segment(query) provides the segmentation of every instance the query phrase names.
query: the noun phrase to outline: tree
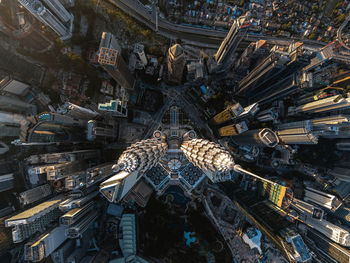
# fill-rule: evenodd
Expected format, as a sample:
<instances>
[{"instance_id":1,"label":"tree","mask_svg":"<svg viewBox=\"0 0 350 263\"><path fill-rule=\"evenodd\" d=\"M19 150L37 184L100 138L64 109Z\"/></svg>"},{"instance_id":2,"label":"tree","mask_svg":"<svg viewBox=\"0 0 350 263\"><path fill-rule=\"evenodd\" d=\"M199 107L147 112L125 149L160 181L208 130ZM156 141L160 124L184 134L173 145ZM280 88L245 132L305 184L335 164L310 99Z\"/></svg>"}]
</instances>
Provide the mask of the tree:
<instances>
[{"instance_id":1,"label":"tree","mask_svg":"<svg viewBox=\"0 0 350 263\"><path fill-rule=\"evenodd\" d=\"M317 38L317 36L315 32L313 32L309 35L309 39L314 40L318 39Z\"/></svg>"},{"instance_id":2,"label":"tree","mask_svg":"<svg viewBox=\"0 0 350 263\"><path fill-rule=\"evenodd\" d=\"M339 14L334 20L334 21L336 24L340 24L341 22L345 20L345 14L343 13Z\"/></svg>"},{"instance_id":3,"label":"tree","mask_svg":"<svg viewBox=\"0 0 350 263\"><path fill-rule=\"evenodd\" d=\"M148 29L144 30L142 30L141 33L149 40L153 39L152 38L152 32Z\"/></svg>"},{"instance_id":4,"label":"tree","mask_svg":"<svg viewBox=\"0 0 350 263\"><path fill-rule=\"evenodd\" d=\"M149 47L149 54L156 56L162 56L163 54L161 48L157 46L153 46Z\"/></svg>"}]
</instances>

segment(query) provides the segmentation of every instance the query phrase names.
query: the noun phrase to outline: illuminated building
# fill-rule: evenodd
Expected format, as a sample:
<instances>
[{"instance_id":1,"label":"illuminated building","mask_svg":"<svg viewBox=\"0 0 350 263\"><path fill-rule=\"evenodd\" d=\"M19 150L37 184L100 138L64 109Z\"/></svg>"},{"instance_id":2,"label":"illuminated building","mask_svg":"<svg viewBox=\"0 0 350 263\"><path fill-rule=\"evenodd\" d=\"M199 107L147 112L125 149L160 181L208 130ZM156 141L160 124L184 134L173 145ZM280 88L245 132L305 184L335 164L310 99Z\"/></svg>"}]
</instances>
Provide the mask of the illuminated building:
<instances>
[{"instance_id":1,"label":"illuminated building","mask_svg":"<svg viewBox=\"0 0 350 263\"><path fill-rule=\"evenodd\" d=\"M184 51L181 45L177 44L176 44L169 48L168 55L168 80L176 84L181 84L182 80L183 73L184 67L186 62L185 59Z\"/></svg>"},{"instance_id":2,"label":"illuminated building","mask_svg":"<svg viewBox=\"0 0 350 263\"><path fill-rule=\"evenodd\" d=\"M220 124L230 120L231 119L238 116L244 111L243 107L238 103L233 105L232 105L225 109L225 110L214 116L213 121L212 119L213 124Z\"/></svg>"}]
</instances>

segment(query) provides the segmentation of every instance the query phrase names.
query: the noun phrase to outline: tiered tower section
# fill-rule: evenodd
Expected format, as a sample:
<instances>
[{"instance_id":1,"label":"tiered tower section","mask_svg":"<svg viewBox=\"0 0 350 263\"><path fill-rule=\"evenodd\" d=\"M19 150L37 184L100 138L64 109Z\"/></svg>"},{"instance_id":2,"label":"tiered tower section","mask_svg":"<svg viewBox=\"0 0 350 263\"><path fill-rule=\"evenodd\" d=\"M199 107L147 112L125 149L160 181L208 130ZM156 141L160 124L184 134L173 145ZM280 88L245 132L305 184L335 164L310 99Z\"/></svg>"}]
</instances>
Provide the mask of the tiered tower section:
<instances>
[{"instance_id":1,"label":"tiered tower section","mask_svg":"<svg viewBox=\"0 0 350 263\"><path fill-rule=\"evenodd\" d=\"M134 172L143 173L150 169L159 162L160 158L167 152L168 146L166 142L153 138L151 139L143 140L132 145L126 149L120 157L116 165L112 166L115 171L120 171L122 170L130 173Z\"/></svg>"},{"instance_id":2,"label":"tiered tower section","mask_svg":"<svg viewBox=\"0 0 350 263\"><path fill-rule=\"evenodd\" d=\"M233 169L235 164L233 159L227 150L219 145L215 143L206 140L200 139L191 139L193 140L184 141L182 145L181 144L181 149L189 161L201 169L206 170L213 172L225 172Z\"/></svg>"}]
</instances>

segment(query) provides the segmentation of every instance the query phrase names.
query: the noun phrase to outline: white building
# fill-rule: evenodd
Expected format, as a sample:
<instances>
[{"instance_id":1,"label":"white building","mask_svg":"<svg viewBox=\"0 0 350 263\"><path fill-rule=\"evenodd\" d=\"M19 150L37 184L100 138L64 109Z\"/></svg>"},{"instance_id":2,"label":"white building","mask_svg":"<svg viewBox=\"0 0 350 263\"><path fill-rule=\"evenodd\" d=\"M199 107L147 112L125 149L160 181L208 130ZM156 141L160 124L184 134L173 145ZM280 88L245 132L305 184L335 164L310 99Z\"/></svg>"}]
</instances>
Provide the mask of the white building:
<instances>
[{"instance_id":1,"label":"white building","mask_svg":"<svg viewBox=\"0 0 350 263\"><path fill-rule=\"evenodd\" d=\"M135 43L134 49L134 53L136 53L138 57L144 66L146 66L148 62L147 59L147 58L144 51L144 46L141 44L137 43L136 45Z\"/></svg>"},{"instance_id":2,"label":"white building","mask_svg":"<svg viewBox=\"0 0 350 263\"><path fill-rule=\"evenodd\" d=\"M4 77L0 82L0 91L4 91L10 93L21 96L25 94L28 91L30 86L29 85L19 81L13 79L9 77Z\"/></svg>"},{"instance_id":3,"label":"white building","mask_svg":"<svg viewBox=\"0 0 350 263\"><path fill-rule=\"evenodd\" d=\"M122 234L120 240L119 238L119 243L123 256L124 257L119 258L109 261L109 263L120 263L124 262L135 263L147 263L149 262L136 255L137 251L137 247L136 245L137 241L136 228L135 219L135 215L133 214L124 214L121 219L119 227L121 230Z\"/></svg>"},{"instance_id":4,"label":"white building","mask_svg":"<svg viewBox=\"0 0 350 263\"><path fill-rule=\"evenodd\" d=\"M310 202L314 203L318 205L334 211L342 205L342 203L336 196L326 193L317 190L306 186L304 200L306 202Z\"/></svg>"},{"instance_id":5,"label":"white building","mask_svg":"<svg viewBox=\"0 0 350 263\"><path fill-rule=\"evenodd\" d=\"M350 232L346 229L340 226L334 224L330 222L323 218L324 211L310 204L295 198L292 204L292 207L297 210L300 214L300 219L305 222L307 226L313 228L327 237L333 241L341 245L346 247L350 247Z\"/></svg>"},{"instance_id":6,"label":"white building","mask_svg":"<svg viewBox=\"0 0 350 263\"><path fill-rule=\"evenodd\" d=\"M122 101L118 99L114 100L110 100L110 102L104 103L99 103L98 106L98 110L111 113L112 116L119 117L127 117L128 115L127 103L126 101Z\"/></svg>"},{"instance_id":7,"label":"white building","mask_svg":"<svg viewBox=\"0 0 350 263\"><path fill-rule=\"evenodd\" d=\"M20 4L30 12L34 16L45 25L50 28L59 36L61 40L69 40L72 36L73 24L74 16L68 12L60 2L59 0L43 0L46 6L39 0L18 0Z\"/></svg>"}]
</instances>

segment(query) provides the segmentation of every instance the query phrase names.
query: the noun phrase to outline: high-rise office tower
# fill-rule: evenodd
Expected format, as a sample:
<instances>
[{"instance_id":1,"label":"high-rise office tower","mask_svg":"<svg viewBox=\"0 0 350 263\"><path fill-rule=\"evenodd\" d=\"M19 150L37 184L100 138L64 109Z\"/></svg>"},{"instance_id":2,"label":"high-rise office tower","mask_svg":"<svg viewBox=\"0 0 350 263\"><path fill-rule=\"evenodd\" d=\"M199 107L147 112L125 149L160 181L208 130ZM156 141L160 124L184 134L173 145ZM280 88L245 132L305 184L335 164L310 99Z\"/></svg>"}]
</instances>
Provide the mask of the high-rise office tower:
<instances>
[{"instance_id":1,"label":"high-rise office tower","mask_svg":"<svg viewBox=\"0 0 350 263\"><path fill-rule=\"evenodd\" d=\"M248 131L248 128L246 122L243 121L237 124L233 124L222 127L219 130L219 135L223 137L237 135L242 133Z\"/></svg>"},{"instance_id":2,"label":"high-rise office tower","mask_svg":"<svg viewBox=\"0 0 350 263\"><path fill-rule=\"evenodd\" d=\"M19 144L32 145L43 145L48 144L68 142L72 143L85 141L82 135L86 133L86 120L78 119L73 118L67 115L63 115L55 113L44 112L35 117L36 124L34 121L29 127L23 127L21 136Z\"/></svg>"},{"instance_id":3,"label":"high-rise office tower","mask_svg":"<svg viewBox=\"0 0 350 263\"><path fill-rule=\"evenodd\" d=\"M224 110L213 117L212 122L213 124L218 125L216 124L221 124L230 120L231 119L236 117L243 113L244 111L243 107L238 103L235 104L228 107Z\"/></svg>"},{"instance_id":4,"label":"high-rise office tower","mask_svg":"<svg viewBox=\"0 0 350 263\"><path fill-rule=\"evenodd\" d=\"M85 215L75 220L75 222L68 226L68 227L65 232L65 233L68 238L81 238L86 230L95 222L98 217L100 211L96 208L86 212Z\"/></svg>"},{"instance_id":5,"label":"high-rise office tower","mask_svg":"<svg viewBox=\"0 0 350 263\"><path fill-rule=\"evenodd\" d=\"M69 102L66 102L64 106L64 113L74 118L80 119L84 119L89 120L93 119L99 116L100 114L97 112L93 110L79 106Z\"/></svg>"},{"instance_id":6,"label":"high-rise office tower","mask_svg":"<svg viewBox=\"0 0 350 263\"><path fill-rule=\"evenodd\" d=\"M25 206L31 204L44 198L52 194L52 190L49 184L45 184L28 190L21 193L19 195L20 204L23 206Z\"/></svg>"},{"instance_id":7,"label":"high-rise office tower","mask_svg":"<svg viewBox=\"0 0 350 263\"><path fill-rule=\"evenodd\" d=\"M53 46L53 41L43 34L40 31L32 22L30 18L18 7L18 2L15 0L2 0L0 3L0 31L20 44L26 49L39 51L43 51L48 49Z\"/></svg>"},{"instance_id":8,"label":"high-rise office tower","mask_svg":"<svg viewBox=\"0 0 350 263\"><path fill-rule=\"evenodd\" d=\"M156 165L168 149L167 143L161 137L158 139L154 138L141 141L132 145L125 150L118 160L117 164L112 167L118 173L100 184L100 191L110 202L120 201L136 183L146 171Z\"/></svg>"},{"instance_id":9,"label":"high-rise office tower","mask_svg":"<svg viewBox=\"0 0 350 263\"><path fill-rule=\"evenodd\" d=\"M68 22L71 18L72 15L66 10L60 1L61 0L43 0L43 1L53 12L55 14L64 22Z\"/></svg>"},{"instance_id":10,"label":"high-rise office tower","mask_svg":"<svg viewBox=\"0 0 350 263\"><path fill-rule=\"evenodd\" d=\"M75 4L75 0L60 0L61 3L66 7L73 7Z\"/></svg>"},{"instance_id":11,"label":"high-rise office tower","mask_svg":"<svg viewBox=\"0 0 350 263\"><path fill-rule=\"evenodd\" d=\"M242 107L239 103L230 106L226 108L226 109L214 116L211 122L213 125L217 125L222 124L229 121L234 122L242 126L243 127L239 128L245 130L243 122L255 116L255 115L259 110L259 105L258 103L254 103L243 108Z\"/></svg>"},{"instance_id":12,"label":"high-rise office tower","mask_svg":"<svg viewBox=\"0 0 350 263\"><path fill-rule=\"evenodd\" d=\"M244 145L248 145L262 147L270 147L272 148L276 146L279 142L279 140L277 136L271 129L265 128L264 129L250 130L249 130L238 135L231 136L230 138L235 144L243 146Z\"/></svg>"},{"instance_id":13,"label":"high-rise office tower","mask_svg":"<svg viewBox=\"0 0 350 263\"><path fill-rule=\"evenodd\" d=\"M318 136L313 133L311 127L311 122L309 121L298 121L300 122L295 122L280 124L277 129L276 134L277 132L278 137L283 143L288 144L317 144L318 142Z\"/></svg>"},{"instance_id":14,"label":"high-rise office tower","mask_svg":"<svg viewBox=\"0 0 350 263\"><path fill-rule=\"evenodd\" d=\"M65 190L76 190L84 187L85 185L86 187L86 179L87 175L85 170L80 170L82 171L75 172L68 175L65 179Z\"/></svg>"},{"instance_id":15,"label":"high-rise office tower","mask_svg":"<svg viewBox=\"0 0 350 263\"><path fill-rule=\"evenodd\" d=\"M240 74L246 74L247 70L259 63L259 62L263 57L263 56L268 54L270 50L270 46L267 42L266 40L257 40L259 41L250 43L248 47L244 50L239 59L236 59L234 65L235 71Z\"/></svg>"},{"instance_id":16,"label":"high-rise office tower","mask_svg":"<svg viewBox=\"0 0 350 263\"><path fill-rule=\"evenodd\" d=\"M326 138L348 138L348 133L347 129L348 125L350 122L350 117L345 115L331 115L333 116L329 116L310 120L311 124L311 128L313 132L314 133L321 137Z\"/></svg>"},{"instance_id":17,"label":"high-rise office tower","mask_svg":"<svg viewBox=\"0 0 350 263\"><path fill-rule=\"evenodd\" d=\"M346 263L350 261L350 253L349 249L339 245L328 238L319 232L311 228L306 228L306 236L305 240L310 248L312 248L312 251L316 252L317 257L321 258L321 262L339 262Z\"/></svg>"},{"instance_id":18,"label":"high-rise office tower","mask_svg":"<svg viewBox=\"0 0 350 263\"><path fill-rule=\"evenodd\" d=\"M13 242L18 243L23 241L38 231L41 231L47 227L51 222L55 220L59 217L61 213L58 208L60 202L65 198L62 196L57 196L47 201L43 202L38 205L24 211L20 213L5 220L5 227L14 227L12 230L12 234Z\"/></svg>"},{"instance_id":19,"label":"high-rise office tower","mask_svg":"<svg viewBox=\"0 0 350 263\"><path fill-rule=\"evenodd\" d=\"M300 212L300 216L301 220L305 222L308 226L318 231L333 241L341 245L346 247L350 247L350 232L345 228L334 224L324 219L324 211L310 204L300 200L294 198L292 205L293 208L299 212Z\"/></svg>"},{"instance_id":20,"label":"high-rise office tower","mask_svg":"<svg viewBox=\"0 0 350 263\"><path fill-rule=\"evenodd\" d=\"M17 112L31 114L36 114L37 110L35 105L27 103L15 97L5 96L0 95L0 110L2 110L12 112Z\"/></svg>"},{"instance_id":21,"label":"high-rise office tower","mask_svg":"<svg viewBox=\"0 0 350 263\"><path fill-rule=\"evenodd\" d=\"M121 261L125 261L126 262L130 259L132 259L134 263L135 262L146 263L150 262L142 258L137 255L137 231L135 214L123 214L119 225L121 233L120 237L118 237L119 245L121 249L122 253L122 257L117 259L111 260L110 263L117 263Z\"/></svg>"},{"instance_id":22,"label":"high-rise office tower","mask_svg":"<svg viewBox=\"0 0 350 263\"><path fill-rule=\"evenodd\" d=\"M321 99L303 104L299 106L292 106L288 108L288 115L290 116L308 114L314 114L339 110L343 110L348 109L350 108L350 99L346 95L345 99L342 95L336 95Z\"/></svg>"},{"instance_id":23,"label":"high-rise office tower","mask_svg":"<svg viewBox=\"0 0 350 263\"><path fill-rule=\"evenodd\" d=\"M0 175L0 192L6 191L12 189L14 186L14 174L12 173L10 174Z\"/></svg>"},{"instance_id":24,"label":"high-rise office tower","mask_svg":"<svg viewBox=\"0 0 350 263\"><path fill-rule=\"evenodd\" d=\"M147 59L147 58L144 51L144 46L141 44L135 44L134 49L134 54L135 52L138 56L143 65L146 66L148 62Z\"/></svg>"},{"instance_id":25,"label":"high-rise office tower","mask_svg":"<svg viewBox=\"0 0 350 263\"><path fill-rule=\"evenodd\" d=\"M36 155L32 155L25 160L29 164L36 164L43 163L47 164L71 162L73 161L96 159L99 157L100 153L98 150L82 150L78 151L68 152L53 153L49 153Z\"/></svg>"},{"instance_id":26,"label":"high-rise office tower","mask_svg":"<svg viewBox=\"0 0 350 263\"><path fill-rule=\"evenodd\" d=\"M336 178L344 182L350 182L350 170L349 168L341 167L335 167L329 171L329 174L335 178Z\"/></svg>"},{"instance_id":27,"label":"high-rise office tower","mask_svg":"<svg viewBox=\"0 0 350 263\"><path fill-rule=\"evenodd\" d=\"M183 72L186 61L183 47L179 44L176 44L169 48L168 55L168 79L169 81L174 83L175 84L181 84L182 80Z\"/></svg>"},{"instance_id":28,"label":"high-rise office tower","mask_svg":"<svg viewBox=\"0 0 350 263\"><path fill-rule=\"evenodd\" d=\"M248 13L245 15L240 17L234 21L231 27L229 32L221 44L218 50L215 55L215 60L217 65L215 70L224 70L229 68L233 63L235 56L235 52L238 46L246 34L248 30L249 25L247 22L249 15Z\"/></svg>"},{"instance_id":29,"label":"high-rise office tower","mask_svg":"<svg viewBox=\"0 0 350 263\"><path fill-rule=\"evenodd\" d=\"M40 21L53 30L62 40L66 40L72 38L73 22L74 18L72 14L68 13L68 11L62 5L59 0L44 0L45 5L39 0L18 0L20 4L24 7L34 16Z\"/></svg>"},{"instance_id":30,"label":"high-rise office tower","mask_svg":"<svg viewBox=\"0 0 350 263\"><path fill-rule=\"evenodd\" d=\"M310 62L310 63L303 68L304 71L313 71L318 68L323 66L324 67L328 64L330 64L336 62L344 63L349 64L350 59L348 54L342 53L336 51L336 47L339 43L337 41L333 41L319 50L316 55Z\"/></svg>"},{"instance_id":31,"label":"high-rise office tower","mask_svg":"<svg viewBox=\"0 0 350 263\"><path fill-rule=\"evenodd\" d=\"M19 137L21 130L21 126L24 126L28 122L25 116L20 114L12 113L8 112L0 111L0 137L4 136L7 137Z\"/></svg>"},{"instance_id":32,"label":"high-rise office tower","mask_svg":"<svg viewBox=\"0 0 350 263\"><path fill-rule=\"evenodd\" d=\"M334 211L338 209L342 204L342 203L336 196L320 191L317 190L310 187L306 187L305 190L304 201L309 203L313 203L332 211Z\"/></svg>"},{"instance_id":33,"label":"high-rise office tower","mask_svg":"<svg viewBox=\"0 0 350 263\"><path fill-rule=\"evenodd\" d=\"M274 184L270 182L266 181L265 180L262 184L262 195L268 197L269 200L277 206L280 207L284 207L282 208L288 207L292 197L289 192L289 197L287 194L286 196L288 188L287 187L280 184Z\"/></svg>"},{"instance_id":34,"label":"high-rise office tower","mask_svg":"<svg viewBox=\"0 0 350 263\"><path fill-rule=\"evenodd\" d=\"M76 161L63 163L52 165L46 167L47 175L47 180L52 181L59 180L66 177L70 174L85 169L83 168L87 168L87 163L83 160L79 160L81 161Z\"/></svg>"},{"instance_id":35,"label":"high-rise office tower","mask_svg":"<svg viewBox=\"0 0 350 263\"><path fill-rule=\"evenodd\" d=\"M85 187L89 187L92 185L96 184L105 179L115 174L115 173L112 169L113 163L105 163L100 165L89 168L86 170L80 171L76 173L72 174L71 174L66 178L65 183L65 188L69 190L79 189Z\"/></svg>"},{"instance_id":36,"label":"high-rise office tower","mask_svg":"<svg viewBox=\"0 0 350 263\"><path fill-rule=\"evenodd\" d=\"M308 64L310 56L309 52L304 48L302 43L299 42L292 44L287 48L283 48L275 45L270 52L272 53L259 64L244 78L239 82L237 94L248 98L252 95L255 96L249 103L257 102L258 100L263 98L267 95L271 96L276 96L280 93L286 92L289 85L275 86L274 90L271 87L281 80L286 79L289 75L293 74L304 66ZM273 92L270 95L269 91Z\"/></svg>"},{"instance_id":37,"label":"high-rise office tower","mask_svg":"<svg viewBox=\"0 0 350 263\"><path fill-rule=\"evenodd\" d=\"M72 209L77 208L81 208L95 198L99 193L95 186L91 188L86 188L84 192L79 192L79 190L77 194L72 193L69 198L65 200L59 204L59 209L64 212L66 212Z\"/></svg>"},{"instance_id":38,"label":"high-rise office tower","mask_svg":"<svg viewBox=\"0 0 350 263\"><path fill-rule=\"evenodd\" d=\"M94 120L90 120L88 123L87 134L87 138L89 141L102 140L114 140L117 136L117 132L112 125L110 125L98 122Z\"/></svg>"},{"instance_id":39,"label":"high-rise office tower","mask_svg":"<svg viewBox=\"0 0 350 263\"><path fill-rule=\"evenodd\" d=\"M29 242L24 245L24 259L34 262L38 262L49 256L53 252L68 238L65 234L66 226L60 226L50 230L43 234L37 239Z\"/></svg>"},{"instance_id":40,"label":"high-rise office tower","mask_svg":"<svg viewBox=\"0 0 350 263\"><path fill-rule=\"evenodd\" d=\"M291 74L286 77L279 80L265 88L260 91L251 94L248 98L249 103L253 103L256 102L260 104L258 105L262 105L270 103L280 98L284 98L291 94L296 92L300 90L300 83L299 76L295 73Z\"/></svg>"},{"instance_id":41,"label":"high-rise office tower","mask_svg":"<svg viewBox=\"0 0 350 263\"><path fill-rule=\"evenodd\" d=\"M274 51L265 59L258 65L245 77L239 82L238 89L238 94L243 95L247 94L258 88L267 77L271 76L275 76L279 74L284 69L286 64L290 61L287 54L283 52L279 52L276 46Z\"/></svg>"},{"instance_id":42,"label":"high-rise office tower","mask_svg":"<svg viewBox=\"0 0 350 263\"><path fill-rule=\"evenodd\" d=\"M92 167L87 169L87 184L88 186L96 183L99 182L105 178L107 178L114 174L114 172L112 168L113 164L114 163L104 163L97 166Z\"/></svg>"},{"instance_id":43,"label":"high-rise office tower","mask_svg":"<svg viewBox=\"0 0 350 263\"><path fill-rule=\"evenodd\" d=\"M6 153L9 149L8 145L3 142L0 141L0 155ZM0 127L2 130L1 124Z\"/></svg>"},{"instance_id":44,"label":"high-rise office tower","mask_svg":"<svg viewBox=\"0 0 350 263\"><path fill-rule=\"evenodd\" d=\"M122 57L121 53L121 49L114 35L107 32L103 32L102 35L99 48L99 56L98 61L103 68L124 88L128 90L135 90L136 81L130 72L127 65Z\"/></svg>"},{"instance_id":45,"label":"high-rise office tower","mask_svg":"<svg viewBox=\"0 0 350 263\"><path fill-rule=\"evenodd\" d=\"M127 117L128 115L127 101L122 101L118 99L116 100L111 100L110 102L104 103L99 103L98 106L98 110L103 112L105 113L109 113L113 116L118 117Z\"/></svg>"}]
</instances>

